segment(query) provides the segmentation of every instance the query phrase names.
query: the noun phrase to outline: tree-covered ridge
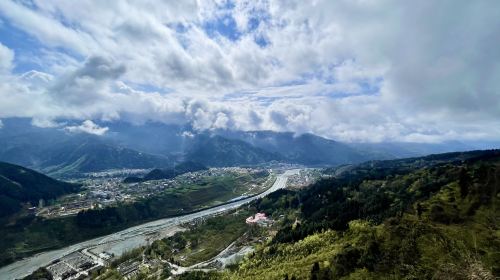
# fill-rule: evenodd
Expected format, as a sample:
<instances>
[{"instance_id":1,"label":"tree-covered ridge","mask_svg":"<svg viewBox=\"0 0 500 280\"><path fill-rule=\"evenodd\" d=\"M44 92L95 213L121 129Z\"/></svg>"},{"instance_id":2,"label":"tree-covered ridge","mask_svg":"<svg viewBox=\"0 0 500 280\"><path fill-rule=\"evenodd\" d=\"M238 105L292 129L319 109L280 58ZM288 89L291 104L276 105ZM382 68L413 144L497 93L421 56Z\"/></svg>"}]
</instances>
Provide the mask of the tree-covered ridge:
<instances>
[{"instance_id":1,"label":"tree-covered ridge","mask_svg":"<svg viewBox=\"0 0 500 280\"><path fill-rule=\"evenodd\" d=\"M21 204L29 202L36 205L40 199L53 199L64 194L77 191L80 186L56 180L35 171L16 165L0 162L0 218L14 214L21 209Z\"/></svg>"},{"instance_id":2,"label":"tree-covered ridge","mask_svg":"<svg viewBox=\"0 0 500 280\"><path fill-rule=\"evenodd\" d=\"M346 277L354 279L393 278L429 279L433 278L470 279L476 276L480 279L487 279L500 274L500 215L499 208L500 153L496 151L441 155L411 160L374 163L370 168L365 164L334 179L320 182L306 191L286 194L287 199L280 198L273 203L300 201L302 224L286 227L279 231L272 243L257 251L255 256L246 260L236 274L238 278L257 277L261 271L269 271L267 279L288 277L326 279ZM283 267L283 275L276 274L279 266ZM412 165L416 166L415 170L408 172ZM296 257L302 252L303 257ZM279 208L287 207L286 203Z\"/></svg>"},{"instance_id":3,"label":"tree-covered ridge","mask_svg":"<svg viewBox=\"0 0 500 280\"><path fill-rule=\"evenodd\" d=\"M200 279L415 279L493 279L500 275L500 187L500 151L484 151L478 152L445 154L405 160L374 162L364 164L338 172L337 177L321 181L307 189L298 192L280 191L256 202L255 207L274 216L285 215L285 224L270 242L259 247L239 265L237 269L217 274L192 274Z\"/></svg>"}]
</instances>

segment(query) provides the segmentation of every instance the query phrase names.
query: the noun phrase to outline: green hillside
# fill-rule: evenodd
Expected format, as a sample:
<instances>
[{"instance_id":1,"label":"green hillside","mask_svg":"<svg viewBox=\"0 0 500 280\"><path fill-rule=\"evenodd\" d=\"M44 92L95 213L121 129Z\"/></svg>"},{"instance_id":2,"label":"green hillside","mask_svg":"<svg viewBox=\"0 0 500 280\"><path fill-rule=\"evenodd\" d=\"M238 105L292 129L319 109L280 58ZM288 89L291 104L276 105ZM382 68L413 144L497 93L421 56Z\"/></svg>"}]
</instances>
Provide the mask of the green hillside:
<instances>
[{"instance_id":1,"label":"green hillside","mask_svg":"<svg viewBox=\"0 0 500 280\"><path fill-rule=\"evenodd\" d=\"M66 175L74 175L83 172L93 172L111 169L130 168L142 168L165 167L171 165L171 161L167 158L148 154L111 144L93 137L89 137L81 139L73 139L44 152L43 170L47 173L57 176Z\"/></svg>"},{"instance_id":2,"label":"green hillside","mask_svg":"<svg viewBox=\"0 0 500 280\"><path fill-rule=\"evenodd\" d=\"M0 218L8 216L18 212L21 208L22 203L29 202L36 205L40 199L52 199L64 194L77 191L79 187L77 185L55 180L38 172L16 165L0 162Z\"/></svg>"},{"instance_id":3,"label":"green hillside","mask_svg":"<svg viewBox=\"0 0 500 280\"><path fill-rule=\"evenodd\" d=\"M285 222L272 240L261 245L235 268L218 273L191 272L179 277L183 279L493 279L500 276L500 151L495 151L444 154L420 158L392 161L371 162L339 172L336 178L321 181L309 188L301 191L280 191L254 203L255 210L270 214L276 218L285 214Z\"/></svg>"}]
</instances>

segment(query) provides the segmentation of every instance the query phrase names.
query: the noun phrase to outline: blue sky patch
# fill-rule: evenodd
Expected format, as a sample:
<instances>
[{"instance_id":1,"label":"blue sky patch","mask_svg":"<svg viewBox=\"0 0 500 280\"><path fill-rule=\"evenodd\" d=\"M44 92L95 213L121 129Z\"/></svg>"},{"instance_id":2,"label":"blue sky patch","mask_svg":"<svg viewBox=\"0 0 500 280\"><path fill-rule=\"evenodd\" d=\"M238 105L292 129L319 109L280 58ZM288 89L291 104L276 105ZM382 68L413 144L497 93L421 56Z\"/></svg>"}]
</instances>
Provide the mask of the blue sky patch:
<instances>
[{"instance_id":1,"label":"blue sky patch","mask_svg":"<svg viewBox=\"0 0 500 280\"><path fill-rule=\"evenodd\" d=\"M14 27L7 21L2 21L0 28L0 42L7 47L15 52L14 62L15 66L13 72L17 74L26 72L30 70L44 71L43 67L37 63L35 59L25 59L29 57L40 57L41 55L40 49L44 48L39 42L39 41L33 38L26 33Z\"/></svg>"},{"instance_id":2,"label":"blue sky patch","mask_svg":"<svg viewBox=\"0 0 500 280\"><path fill-rule=\"evenodd\" d=\"M10 49L14 51L15 55L14 60L14 65L13 74L21 74L33 70L44 72L48 72L47 66L44 62L45 51L50 50L61 54L65 54L77 60L81 61L85 60L85 57L77 53L61 47L54 47L50 48L43 44L36 38L12 25L6 20L2 20L0 27L0 43L1 43Z\"/></svg>"},{"instance_id":3,"label":"blue sky patch","mask_svg":"<svg viewBox=\"0 0 500 280\"><path fill-rule=\"evenodd\" d=\"M208 36L213 38L219 35L227 38L233 41L238 40L242 34L238 31L236 23L233 17L229 15L226 15L222 17L212 21L207 22L203 24L203 28L208 35Z\"/></svg>"}]
</instances>

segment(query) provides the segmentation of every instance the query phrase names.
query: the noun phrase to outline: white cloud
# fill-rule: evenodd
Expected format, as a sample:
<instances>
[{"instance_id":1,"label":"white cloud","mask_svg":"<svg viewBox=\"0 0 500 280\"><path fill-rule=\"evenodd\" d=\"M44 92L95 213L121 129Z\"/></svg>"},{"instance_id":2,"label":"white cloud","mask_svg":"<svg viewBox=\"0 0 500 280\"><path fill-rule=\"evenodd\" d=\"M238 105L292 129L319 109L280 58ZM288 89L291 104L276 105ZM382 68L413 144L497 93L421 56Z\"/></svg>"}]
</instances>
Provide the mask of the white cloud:
<instances>
[{"instance_id":1,"label":"white cloud","mask_svg":"<svg viewBox=\"0 0 500 280\"><path fill-rule=\"evenodd\" d=\"M57 123L57 122L51 119L37 117L33 117L32 120L31 124L34 126L44 128L52 128L59 127L64 124Z\"/></svg>"},{"instance_id":2,"label":"white cloud","mask_svg":"<svg viewBox=\"0 0 500 280\"><path fill-rule=\"evenodd\" d=\"M187 138L193 138L195 136L192 132L188 131L183 131L181 134L182 137Z\"/></svg>"},{"instance_id":3,"label":"white cloud","mask_svg":"<svg viewBox=\"0 0 500 280\"><path fill-rule=\"evenodd\" d=\"M36 122L49 124L56 118L83 120L99 119L109 121L120 119L137 123L149 120L173 123L191 123L195 129L268 129L315 133L335 139L353 141L436 141L448 139L499 139L500 132L495 123L500 117L500 85L496 79L500 74L500 53L496 43L500 30L498 4L475 1L444 1L437 3L426 1L401 2L394 0L370 1L238 1L230 6L224 1L116 2L83 0L76 2L34 0L30 5L7 0L0 3L0 17L38 40L42 46L41 56L28 55L0 46L0 117L21 116L35 118ZM12 68L21 58L42 66L44 71L32 71L20 76L12 73ZM218 21L230 24L234 19L235 41L207 29Z\"/></svg>"},{"instance_id":4,"label":"white cloud","mask_svg":"<svg viewBox=\"0 0 500 280\"><path fill-rule=\"evenodd\" d=\"M65 131L66 130L73 133L82 133L80 132L97 135L101 135L105 134L108 130L110 128L106 127L101 127L96 124L90 120L85 120L81 125L77 126L69 126L65 127Z\"/></svg>"},{"instance_id":5,"label":"white cloud","mask_svg":"<svg viewBox=\"0 0 500 280\"><path fill-rule=\"evenodd\" d=\"M42 14L18 3L9 0L9 1L0 1L0 13L4 15L4 17L16 26L31 34L44 43L50 46L60 46L68 48L78 52L82 52L86 54L90 51L91 45L93 44L91 36L85 33L67 27L63 24L55 19L55 15L50 16Z\"/></svg>"},{"instance_id":6,"label":"white cloud","mask_svg":"<svg viewBox=\"0 0 500 280\"><path fill-rule=\"evenodd\" d=\"M14 52L10 49L0 43L0 75L3 73L10 72L14 58Z\"/></svg>"}]
</instances>

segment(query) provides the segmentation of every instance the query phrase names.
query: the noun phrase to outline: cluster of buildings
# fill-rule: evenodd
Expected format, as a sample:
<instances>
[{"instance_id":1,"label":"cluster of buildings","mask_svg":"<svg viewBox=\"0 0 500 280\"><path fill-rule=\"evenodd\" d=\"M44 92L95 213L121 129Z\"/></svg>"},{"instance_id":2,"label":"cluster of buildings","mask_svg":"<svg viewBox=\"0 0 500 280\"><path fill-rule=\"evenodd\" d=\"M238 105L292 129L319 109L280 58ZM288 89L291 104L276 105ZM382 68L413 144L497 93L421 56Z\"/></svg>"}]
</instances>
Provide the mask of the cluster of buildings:
<instances>
[{"instance_id":1,"label":"cluster of buildings","mask_svg":"<svg viewBox=\"0 0 500 280\"><path fill-rule=\"evenodd\" d=\"M115 169L111 170L85 173L83 177L92 178L114 178L121 177L136 176L140 176L146 174L148 171L148 169Z\"/></svg>"},{"instance_id":2,"label":"cluster of buildings","mask_svg":"<svg viewBox=\"0 0 500 280\"><path fill-rule=\"evenodd\" d=\"M265 213L257 213L253 216L251 216L246 219L246 224L252 225L256 225L266 227L268 227L272 225L274 221L268 218Z\"/></svg>"},{"instance_id":3,"label":"cluster of buildings","mask_svg":"<svg viewBox=\"0 0 500 280\"><path fill-rule=\"evenodd\" d=\"M75 252L55 261L46 268L52 276L54 280L67 280L80 279L89 276L91 272L101 267L101 265L96 262L90 257L80 252Z\"/></svg>"},{"instance_id":4,"label":"cluster of buildings","mask_svg":"<svg viewBox=\"0 0 500 280\"><path fill-rule=\"evenodd\" d=\"M306 187L315 182L322 177L322 175L319 169L314 169L310 168L312 169L303 169L297 174L289 176L287 182L287 187L294 189L298 189Z\"/></svg>"},{"instance_id":5,"label":"cluster of buildings","mask_svg":"<svg viewBox=\"0 0 500 280\"><path fill-rule=\"evenodd\" d=\"M117 203L127 203L132 202L140 198L148 197L156 194L164 190L165 186L158 184L148 185L132 186L122 183L123 178L95 177L82 180L83 186L83 190L81 193L68 195L61 198L54 202L42 207L33 207L29 210L37 215L47 218L53 218L74 215L81 211L91 209L98 209L113 205Z\"/></svg>"},{"instance_id":6,"label":"cluster of buildings","mask_svg":"<svg viewBox=\"0 0 500 280\"><path fill-rule=\"evenodd\" d=\"M42 202L36 207L30 207L29 211L35 215L47 218L53 218L74 215L83 210L104 208L119 203L128 203L133 202L139 199L147 198L161 193L167 189L181 187L187 184L197 184L208 177L224 176L230 173L237 174L248 174L263 171L260 169L233 167L227 167L223 168L211 168L207 170L187 173L178 176L172 179L157 180L128 184L123 182L123 174L135 174L146 171L142 170L126 170L122 171L116 170L107 172L89 173L87 177L79 181L83 186L83 191L77 194L68 195L46 205ZM257 188L255 184L248 189ZM113 177L118 175L122 177Z\"/></svg>"}]
</instances>

